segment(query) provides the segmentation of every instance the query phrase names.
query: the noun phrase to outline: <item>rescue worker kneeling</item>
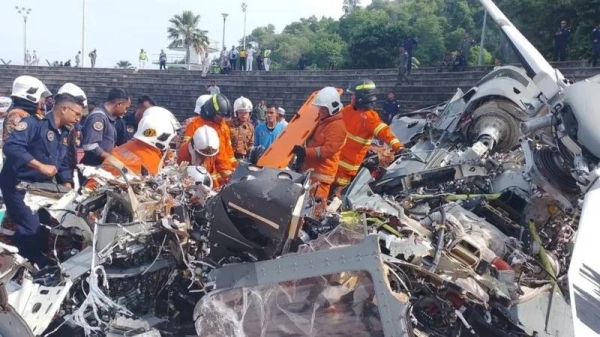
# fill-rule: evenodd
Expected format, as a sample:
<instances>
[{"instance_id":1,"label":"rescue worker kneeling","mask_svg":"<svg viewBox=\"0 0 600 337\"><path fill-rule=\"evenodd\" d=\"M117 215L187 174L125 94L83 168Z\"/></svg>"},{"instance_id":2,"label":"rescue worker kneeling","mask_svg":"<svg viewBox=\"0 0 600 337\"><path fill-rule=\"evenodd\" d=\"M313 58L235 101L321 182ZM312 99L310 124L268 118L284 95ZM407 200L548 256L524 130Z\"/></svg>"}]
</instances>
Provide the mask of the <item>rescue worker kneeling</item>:
<instances>
[{"instance_id":1,"label":"rescue worker kneeling","mask_svg":"<svg viewBox=\"0 0 600 337\"><path fill-rule=\"evenodd\" d=\"M55 96L55 108L46 115L35 115L24 118L16 126L4 144L5 163L0 174L0 189L3 195L8 214L18 228L11 243L19 249L19 254L41 267L46 265L47 261L44 255L48 247L48 231L40 224L42 219L25 204L24 199L26 192L15 187L21 182L56 182L69 188L73 187L73 172L69 167L67 151L69 132L80 120L84 106L84 98L74 96L68 93L62 93Z\"/></svg>"},{"instance_id":2,"label":"rescue worker kneeling","mask_svg":"<svg viewBox=\"0 0 600 337\"><path fill-rule=\"evenodd\" d=\"M310 176L311 181L318 185L312 192L317 199L326 200L338 169L338 163L340 156L340 152L346 140L346 128L340 112L342 108L340 97L336 89L332 87L326 87L319 91L312 104L319 108L319 121L311 136L307 140L305 146L296 145L293 150L299 162L305 161L301 168L301 173L311 169L313 170Z\"/></svg>"},{"instance_id":3,"label":"rescue worker kneeling","mask_svg":"<svg viewBox=\"0 0 600 337\"><path fill-rule=\"evenodd\" d=\"M184 133L184 142L192 138L196 130L205 125L211 127L217 132L220 142L219 152L215 160L216 169L219 176L219 184L222 185L228 181L235 168L237 161L234 155L231 139L231 133L226 121L232 118L232 107L230 102L224 95L218 94L211 97L202 107L200 112L200 116L194 118L187 126Z\"/></svg>"},{"instance_id":4,"label":"rescue worker kneeling","mask_svg":"<svg viewBox=\"0 0 600 337\"><path fill-rule=\"evenodd\" d=\"M138 128L132 139L121 146L115 148L109 157L103 162L101 167L117 176L120 174L117 170L126 168L130 173L143 176L158 174L164 163L165 156L170 148L169 145L172 139L176 136L177 128L176 119L169 110L161 107L150 107L145 111L143 116L139 123Z\"/></svg>"},{"instance_id":5,"label":"rescue worker kneeling","mask_svg":"<svg viewBox=\"0 0 600 337\"><path fill-rule=\"evenodd\" d=\"M367 79L357 81L351 85L347 92L351 93L351 104L343 109L341 114L347 130L347 140L341 151L339 165L335 182L335 190L342 188L349 184L356 175L372 142L374 137L376 137L388 144L395 153L403 149L403 145L394 135L388 125L381 120L378 113L374 110L376 101L376 87L373 81Z\"/></svg>"},{"instance_id":6,"label":"rescue worker kneeling","mask_svg":"<svg viewBox=\"0 0 600 337\"><path fill-rule=\"evenodd\" d=\"M190 166L204 167L212 179L212 184L208 184L214 189L218 189L220 185L220 181L216 166L216 157L219 152L220 143L219 136L215 130L208 126L203 126L195 131L193 138L182 144L178 152L177 163L180 164L184 162L188 162Z\"/></svg>"}]
</instances>

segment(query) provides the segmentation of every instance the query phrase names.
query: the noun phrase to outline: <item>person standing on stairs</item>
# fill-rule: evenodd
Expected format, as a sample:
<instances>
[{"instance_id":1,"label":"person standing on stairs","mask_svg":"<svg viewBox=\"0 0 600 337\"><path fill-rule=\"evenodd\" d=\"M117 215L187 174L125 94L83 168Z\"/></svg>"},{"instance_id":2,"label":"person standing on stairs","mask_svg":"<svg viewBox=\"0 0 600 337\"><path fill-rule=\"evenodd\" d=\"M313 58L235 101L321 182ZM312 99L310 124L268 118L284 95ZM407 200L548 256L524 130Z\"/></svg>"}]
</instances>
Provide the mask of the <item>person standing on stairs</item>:
<instances>
[{"instance_id":1,"label":"person standing on stairs","mask_svg":"<svg viewBox=\"0 0 600 337\"><path fill-rule=\"evenodd\" d=\"M398 74L397 85L401 85L406 81L409 85L411 84L411 80L409 78L407 74L408 68L408 63L410 62L408 54L405 50L404 47L399 47L399 63Z\"/></svg>"},{"instance_id":2,"label":"person standing on stairs","mask_svg":"<svg viewBox=\"0 0 600 337\"><path fill-rule=\"evenodd\" d=\"M90 52L88 56L90 57L91 67L91 68L95 68L96 60L97 56L97 52L95 48L92 52Z\"/></svg>"},{"instance_id":3,"label":"person standing on stairs","mask_svg":"<svg viewBox=\"0 0 600 337\"><path fill-rule=\"evenodd\" d=\"M141 69L145 69L146 64L148 59L147 54L144 50L145 49L141 49L139 56L139 68Z\"/></svg>"},{"instance_id":4,"label":"person standing on stairs","mask_svg":"<svg viewBox=\"0 0 600 337\"><path fill-rule=\"evenodd\" d=\"M409 61L407 65L407 74L410 75L412 68L412 64L413 50L418 44L418 40L414 37L408 37L403 41L403 46L406 51L408 55L408 59Z\"/></svg>"},{"instance_id":5,"label":"person standing on stairs","mask_svg":"<svg viewBox=\"0 0 600 337\"><path fill-rule=\"evenodd\" d=\"M75 67L79 68L80 67L81 59L81 51L78 51L78 54L76 54L75 59Z\"/></svg>"},{"instance_id":6,"label":"person standing on stairs","mask_svg":"<svg viewBox=\"0 0 600 337\"><path fill-rule=\"evenodd\" d=\"M596 67L598 62L598 58L600 57L600 23L597 23L596 27L593 29L590 38L592 45L592 56L589 63L592 67Z\"/></svg>"},{"instance_id":7,"label":"person standing on stairs","mask_svg":"<svg viewBox=\"0 0 600 337\"><path fill-rule=\"evenodd\" d=\"M235 46L232 46L231 50L229 55L230 59L231 70L237 70L237 62L239 57L239 53Z\"/></svg>"},{"instance_id":8,"label":"person standing on stairs","mask_svg":"<svg viewBox=\"0 0 600 337\"><path fill-rule=\"evenodd\" d=\"M247 50L244 48L242 48L239 53L240 66L240 70L243 71L247 70L246 69L247 59Z\"/></svg>"},{"instance_id":9,"label":"person standing on stairs","mask_svg":"<svg viewBox=\"0 0 600 337\"><path fill-rule=\"evenodd\" d=\"M216 84L215 80L211 80L211 85L207 87L207 91L211 94L209 95L216 95L220 94L220 89Z\"/></svg>"},{"instance_id":10,"label":"person standing on stairs","mask_svg":"<svg viewBox=\"0 0 600 337\"><path fill-rule=\"evenodd\" d=\"M251 45L250 47L247 51L246 68L247 71L252 71L253 69L254 54L255 52L254 48Z\"/></svg>"}]
</instances>

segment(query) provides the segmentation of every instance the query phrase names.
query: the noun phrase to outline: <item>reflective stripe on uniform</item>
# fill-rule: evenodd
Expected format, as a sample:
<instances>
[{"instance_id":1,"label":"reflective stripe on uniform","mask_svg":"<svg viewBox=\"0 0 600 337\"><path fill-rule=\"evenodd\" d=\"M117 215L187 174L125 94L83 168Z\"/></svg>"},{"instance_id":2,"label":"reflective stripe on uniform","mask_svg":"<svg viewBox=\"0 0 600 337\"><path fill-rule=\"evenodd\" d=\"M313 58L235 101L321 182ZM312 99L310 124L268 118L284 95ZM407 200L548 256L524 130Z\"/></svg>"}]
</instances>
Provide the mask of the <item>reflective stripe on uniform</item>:
<instances>
[{"instance_id":1,"label":"reflective stripe on uniform","mask_svg":"<svg viewBox=\"0 0 600 337\"><path fill-rule=\"evenodd\" d=\"M367 139L356 136L350 133L347 133L347 138L348 138L360 144L369 145L372 143L372 139Z\"/></svg>"},{"instance_id":2,"label":"reflective stripe on uniform","mask_svg":"<svg viewBox=\"0 0 600 337\"><path fill-rule=\"evenodd\" d=\"M231 157L233 158L230 158L230 162L233 163L237 162L237 159L235 157Z\"/></svg>"},{"instance_id":3,"label":"reflective stripe on uniform","mask_svg":"<svg viewBox=\"0 0 600 337\"><path fill-rule=\"evenodd\" d=\"M321 147L316 147L315 150L315 154L317 158L320 158L321 156Z\"/></svg>"},{"instance_id":4,"label":"reflective stripe on uniform","mask_svg":"<svg viewBox=\"0 0 600 337\"><path fill-rule=\"evenodd\" d=\"M213 107L215 108L215 112L219 112L219 106L217 100L217 96L215 95L213 95L212 99Z\"/></svg>"},{"instance_id":5,"label":"reflective stripe on uniform","mask_svg":"<svg viewBox=\"0 0 600 337\"><path fill-rule=\"evenodd\" d=\"M394 138L391 142L390 140L390 145L400 144L400 141L396 138Z\"/></svg>"},{"instance_id":6,"label":"reflective stripe on uniform","mask_svg":"<svg viewBox=\"0 0 600 337\"><path fill-rule=\"evenodd\" d=\"M310 175L310 177L320 182L329 183L333 183L335 179L335 176L328 175L312 172Z\"/></svg>"},{"instance_id":7,"label":"reflective stripe on uniform","mask_svg":"<svg viewBox=\"0 0 600 337\"><path fill-rule=\"evenodd\" d=\"M357 171L360 167L360 165L352 165L344 161L340 160L338 164L339 164L339 166L347 170L352 171Z\"/></svg>"},{"instance_id":8,"label":"reflective stripe on uniform","mask_svg":"<svg viewBox=\"0 0 600 337\"><path fill-rule=\"evenodd\" d=\"M367 83L367 84L358 85L356 88L356 90L369 89L374 89L376 88L375 84L371 83Z\"/></svg>"},{"instance_id":9,"label":"reflective stripe on uniform","mask_svg":"<svg viewBox=\"0 0 600 337\"><path fill-rule=\"evenodd\" d=\"M13 236L15 233L15 231L4 228L0 228L0 234L8 236Z\"/></svg>"},{"instance_id":10,"label":"reflective stripe on uniform","mask_svg":"<svg viewBox=\"0 0 600 337\"><path fill-rule=\"evenodd\" d=\"M91 151L99 147L98 143L93 143L91 144L84 144L82 147L84 151Z\"/></svg>"},{"instance_id":11,"label":"reflective stripe on uniform","mask_svg":"<svg viewBox=\"0 0 600 337\"><path fill-rule=\"evenodd\" d=\"M334 182L338 185L341 186L345 186L349 184L350 182L350 180L343 178L339 178Z\"/></svg>"},{"instance_id":12,"label":"reflective stripe on uniform","mask_svg":"<svg viewBox=\"0 0 600 337\"><path fill-rule=\"evenodd\" d=\"M184 136L183 140L184 142L189 140L193 137L188 136Z\"/></svg>"},{"instance_id":13,"label":"reflective stripe on uniform","mask_svg":"<svg viewBox=\"0 0 600 337\"><path fill-rule=\"evenodd\" d=\"M378 135L381 131L382 130L387 126L385 123L380 123L374 130L374 135L377 136L378 136Z\"/></svg>"}]
</instances>

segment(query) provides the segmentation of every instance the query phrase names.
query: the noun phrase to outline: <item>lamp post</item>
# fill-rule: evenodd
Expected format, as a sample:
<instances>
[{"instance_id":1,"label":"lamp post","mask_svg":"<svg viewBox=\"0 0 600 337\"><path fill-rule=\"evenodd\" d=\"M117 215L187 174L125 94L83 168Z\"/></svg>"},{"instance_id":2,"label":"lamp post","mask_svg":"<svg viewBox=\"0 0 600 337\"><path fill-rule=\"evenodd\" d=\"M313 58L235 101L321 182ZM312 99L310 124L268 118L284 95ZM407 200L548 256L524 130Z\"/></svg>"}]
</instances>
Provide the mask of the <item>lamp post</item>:
<instances>
[{"instance_id":1,"label":"lamp post","mask_svg":"<svg viewBox=\"0 0 600 337\"><path fill-rule=\"evenodd\" d=\"M85 57L85 41L86 19L86 0L83 0L82 24L82 38L81 57L81 65L82 69L84 67Z\"/></svg>"},{"instance_id":2,"label":"lamp post","mask_svg":"<svg viewBox=\"0 0 600 337\"><path fill-rule=\"evenodd\" d=\"M27 62L27 19L32 9L23 7L15 6L15 10L16 9L18 13L22 15L24 20L24 55L23 53L24 61L24 65L28 65Z\"/></svg>"},{"instance_id":3,"label":"lamp post","mask_svg":"<svg viewBox=\"0 0 600 337\"><path fill-rule=\"evenodd\" d=\"M227 13L222 13L223 19L223 31L222 46L225 47L225 27L226 19L228 15Z\"/></svg>"},{"instance_id":4,"label":"lamp post","mask_svg":"<svg viewBox=\"0 0 600 337\"><path fill-rule=\"evenodd\" d=\"M484 15L482 29L480 44L478 61L478 65L481 66L482 65L483 57L483 53L485 37L486 24L487 20L487 12L488 11L484 10Z\"/></svg>"},{"instance_id":5,"label":"lamp post","mask_svg":"<svg viewBox=\"0 0 600 337\"><path fill-rule=\"evenodd\" d=\"M243 2L241 6L244 13L244 17L243 34L243 47L245 50L246 46L246 21L247 3L245 2Z\"/></svg>"}]
</instances>

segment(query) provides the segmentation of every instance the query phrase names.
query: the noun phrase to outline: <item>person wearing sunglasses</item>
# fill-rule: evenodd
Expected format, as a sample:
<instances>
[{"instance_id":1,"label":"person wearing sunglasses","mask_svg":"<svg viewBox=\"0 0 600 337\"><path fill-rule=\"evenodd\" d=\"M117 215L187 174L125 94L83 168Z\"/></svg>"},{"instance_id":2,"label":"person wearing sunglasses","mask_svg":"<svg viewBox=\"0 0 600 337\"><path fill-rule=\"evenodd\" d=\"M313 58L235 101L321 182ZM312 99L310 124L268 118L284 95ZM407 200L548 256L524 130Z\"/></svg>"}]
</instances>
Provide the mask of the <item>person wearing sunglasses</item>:
<instances>
[{"instance_id":1,"label":"person wearing sunglasses","mask_svg":"<svg viewBox=\"0 0 600 337\"><path fill-rule=\"evenodd\" d=\"M16 230L11 243L19 249L19 254L35 263L41 268L48 264L44 254L48 249L48 232L40 223L42 214L32 213L31 209L24 202L26 191L16 188L21 182L36 183L51 183L56 182L68 188L73 188L73 172L69 165L67 152L68 152L69 133L80 120L85 104L84 96L74 96L71 91L61 91L55 98L55 105L53 110L45 115L36 114L22 119L16 126L6 141L3 148L6 161L0 172L0 186L9 217L16 225Z\"/></svg>"},{"instance_id":2,"label":"person wearing sunglasses","mask_svg":"<svg viewBox=\"0 0 600 337\"><path fill-rule=\"evenodd\" d=\"M220 141L219 136L216 130L209 126L202 126L196 130L192 138L181 145L178 152L177 163L180 164L186 162L192 167L203 167L210 176L212 180L211 188L217 189L220 185L221 178L217 170L216 165L217 154L219 153Z\"/></svg>"}]
</instances>

